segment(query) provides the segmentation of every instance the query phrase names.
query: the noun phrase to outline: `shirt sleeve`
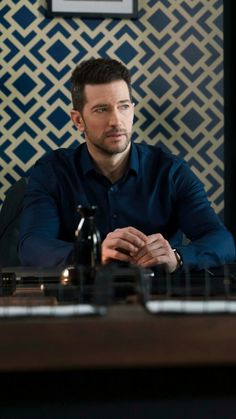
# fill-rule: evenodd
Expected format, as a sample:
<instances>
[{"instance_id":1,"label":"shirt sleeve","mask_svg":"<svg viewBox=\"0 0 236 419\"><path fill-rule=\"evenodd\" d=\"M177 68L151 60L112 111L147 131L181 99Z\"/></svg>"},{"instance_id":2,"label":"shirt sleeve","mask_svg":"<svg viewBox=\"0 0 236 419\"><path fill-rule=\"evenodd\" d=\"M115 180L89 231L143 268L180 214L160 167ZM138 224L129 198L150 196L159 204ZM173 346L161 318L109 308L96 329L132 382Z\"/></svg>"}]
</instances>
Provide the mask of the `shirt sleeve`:
<instances>
[{"instance_id":1,"label":"shirt sleeve","mask_svg":"<svg viewBox=\"0 0 236 419\"><path fill-rule=\"evenodd\" d=\"M20 260L23 266L48 267L64 266L72 261L73 255L73 244L59 239L60 225L59 209L56 198L58 183L56 179L49 160L43 158L37 162L30 177L29 182L24 200L23 210L21 215L19 241L18 246L18 252Z\"/></svg>"},{"instance_id":2,"label":"shirt sleeve","mask_svg":"<svg viewBox=\"0 0 236 419\"><path fill-rule=\"evenodd\" d=\"M173 185L177 221L181 230L189 241L185 245L177 246L177 249L181 255L184 264L190 268L203 269L209 267L218 266L235 261L235 243L232 235L220 220L216 213L212 208L202 184L188 166L185 161L178 168L172 177Z\"/></svg>"}]
</instances>

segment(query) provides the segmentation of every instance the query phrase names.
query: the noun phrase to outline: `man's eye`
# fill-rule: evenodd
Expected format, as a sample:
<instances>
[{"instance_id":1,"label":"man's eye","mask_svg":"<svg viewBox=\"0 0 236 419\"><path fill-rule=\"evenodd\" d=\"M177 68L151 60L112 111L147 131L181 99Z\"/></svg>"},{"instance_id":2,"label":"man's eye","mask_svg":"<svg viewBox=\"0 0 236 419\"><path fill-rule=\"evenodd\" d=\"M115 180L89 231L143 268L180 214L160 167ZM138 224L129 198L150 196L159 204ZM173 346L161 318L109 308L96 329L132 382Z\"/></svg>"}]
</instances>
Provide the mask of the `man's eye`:
<instances>
[{"instance_id":1,"label":"man's eye","mask_svg":"<svg viewBox=\"0 0 236 419\"><path fill-rule=\"evenodd\" d=\"M130 109L130 106L127 104L123 104L125 105L122 105L118 108L121 110L126 110Z\"/></svg>"},{"instance_id":2,"label":"man's eye","mask_svg":"<svg viewBox=\"0 0 236 419\"><path fill-rule=\"evenodd\" d=\"M106 112L107 109L104 107L102 108L98 108L94 111L97 113L102 113Z\"/></svg>"}]
</instances>

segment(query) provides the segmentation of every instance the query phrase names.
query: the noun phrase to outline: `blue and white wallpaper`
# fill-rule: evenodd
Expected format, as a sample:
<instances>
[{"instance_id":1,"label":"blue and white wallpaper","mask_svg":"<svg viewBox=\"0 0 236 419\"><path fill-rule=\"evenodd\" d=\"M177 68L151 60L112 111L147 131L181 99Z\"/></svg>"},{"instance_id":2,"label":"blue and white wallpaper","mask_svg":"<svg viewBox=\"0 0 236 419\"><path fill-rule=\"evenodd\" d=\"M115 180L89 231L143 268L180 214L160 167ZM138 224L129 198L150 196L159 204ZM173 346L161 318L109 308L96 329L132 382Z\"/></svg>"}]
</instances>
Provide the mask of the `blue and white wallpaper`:
<instances>
[{"instance_id":1,"label":"blue and white wallpaper","mask_svg":"<svg viewBox=\"0 0 236 419\"><path fill-rule=\"evenodd\" d=\"M223 0L139 0L139 10L138 19L86 18L47 17L47 9L46 0L2 0L0 4L1 53L0 134L0 201L2 201L8 188L20 177L28 174L34 162L48 150L60 147L73 147L82 140L70 121L71 98L69 93L71 71L79 61L91 57L111 57L123 61L131 70L133 81L133 92L136 109L133 139L137 142L146 142L154 146L158 144L175 154L185 158L203 183L216 211L223 216L224 200L224 166L223 146L224 142L223 95Z\"/></svg>"}]
</instances>

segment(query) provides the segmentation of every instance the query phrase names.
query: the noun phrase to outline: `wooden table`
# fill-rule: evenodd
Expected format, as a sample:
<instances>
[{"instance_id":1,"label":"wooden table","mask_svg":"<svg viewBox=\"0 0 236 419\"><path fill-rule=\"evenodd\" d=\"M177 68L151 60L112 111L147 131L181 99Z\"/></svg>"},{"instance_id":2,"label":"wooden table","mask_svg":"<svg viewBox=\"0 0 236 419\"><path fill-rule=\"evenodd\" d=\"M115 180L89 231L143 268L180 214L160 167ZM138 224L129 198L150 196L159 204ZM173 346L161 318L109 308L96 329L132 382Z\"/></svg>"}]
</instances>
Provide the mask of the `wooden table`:
<instances>
[{"instance_id":1,"label":"wooden table","mask_svg":"<svg viewBox=\"0 0 236 419\"><path fill-rule=\"evenodd\" d=\"M107 316L98 317L54 319L55 318L31 318L0 321L0 334L1 338L0 353L0 371L19 371L65 369L147 367L214 365L236 365L236 316L219 316L149 315L140 305L110 306Z\"/></svg>"},{"instance_id":2,"label":"wooden table","mask_svg":"<svg viewBox=\"0 0 236 419\"><path fill-rule=\"evenodd\" d=\"M19 412L30 402L33 410L26 414L24 409L24 418L33 417L42 417L42 408L47 404L51 417L77 417L85 409L89 418L96 418L102 405L101 417L123 418L129 410L139 405L139 417L146 417L147 410L151 412L149 418L156 417L157 411L176 416L179 404L188 405L192 399L197 400L195 411L202 417L212 417L204 416L206 399L214 406L219 403L214 419L220 412L230 419L236 411L236 384L236 317L227 315L190 316L180 315L152 315L147 313L141 305L133 303L112 305L105 316L76 318L40 318L0 319L0 351L1 391L0 418L2 412L14 413L11 401L13 396ZM13 297L12 301L22 298L31 302L44 298L39 291L25 290ZM181 409L181 419L185 417ZM93 411L90 406L98 407ZM171 405L167 399L172 399ZM74 405L70 416L69 412Z\"/></svg>"}]
</instances>

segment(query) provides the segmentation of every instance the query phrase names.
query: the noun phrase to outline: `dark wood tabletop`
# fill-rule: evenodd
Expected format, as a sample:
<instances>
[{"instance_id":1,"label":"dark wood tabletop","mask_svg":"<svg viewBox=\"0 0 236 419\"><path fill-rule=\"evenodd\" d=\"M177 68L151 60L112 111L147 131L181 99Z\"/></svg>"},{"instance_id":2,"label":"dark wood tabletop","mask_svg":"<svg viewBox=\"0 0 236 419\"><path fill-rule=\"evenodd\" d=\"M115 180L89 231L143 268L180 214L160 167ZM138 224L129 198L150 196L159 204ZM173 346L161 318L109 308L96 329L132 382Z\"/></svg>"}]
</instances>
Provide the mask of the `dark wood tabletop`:
<instances>
[{"instance_id":1,"label":"dark wood tabletop","mask_svg":"<svg viewBox=\"0 0 236 419\"><path fill-rule=\"evenodd\" d=\"M235 383L236 365L236 315L223 315L149 314L134 295L124 301L109 305L106 313L102 315L59 317L44 317L28 315L23 317L0 317L0 383L1 387L0 406L0 417L15 417L16 412L26 419L42 417L42 410L46 405L51 418L97 417L110 418L127 417L128 409L134 410L138 407L140 418L155 418L158 410L160 417L191 417L190 411L194 410L196 417L207 418L211 417L206 409L205 400L209 398L211 409L215 411L216 404L218 416L214 414L214 418L235 418L236 387ZM58 301L52 296L46 296L39 286L35 287L21 286L10 296L0 297L0 308L17 306L26 307L45 306L58 307ZM180 416L175 415L180 407ZM183 410L188 412L183 416Z\"/></svg>"},{"instance_id":2,"label":"dark wood tabletop","mask_svg":"<svg viewBox=\"0 0 236 419\"><path fill-rule=\"evenodd\" d=\"M1 338L0 353L0 371L19 371L65 369L107 368L179 366L210 365L223 365L236 364L236 317L232 315L151 315L139 304L133 304L120 304L109 307L107 313L103 316L98 316L59 318L36 318L28 317L22 318L0 319L0 334Z\"/></svg>"},{"instance_id":3,"label":"dark wood tabletop","mask_svg":"<svg viewBox=\"0 0 236 419\"><path fill-rule=\"evenodd\" d=\"M230 314L151 314L147 312L136 294L124 299L114 301L107 307L107 312L103 315L81 317L77 316L49 316L43 317L27 315L23 317L8 317L0 316L0 371L5 372L23 371L68 370L82 370L94 368L141 368L213 366L236 366L236 314ZM30 270L23 271L19 269L15 271L17 276L26 278L25 281L19 281L10 296L0 296L0 308L19 306L25 307L44 306L54 307L60 304L54 293L50 293L50 285L47 293L42 285L41 277L46 275L44 270L35 272ZM27 277L34 277L33 282L27 283Z\"/></svg>"}]
</instances>

